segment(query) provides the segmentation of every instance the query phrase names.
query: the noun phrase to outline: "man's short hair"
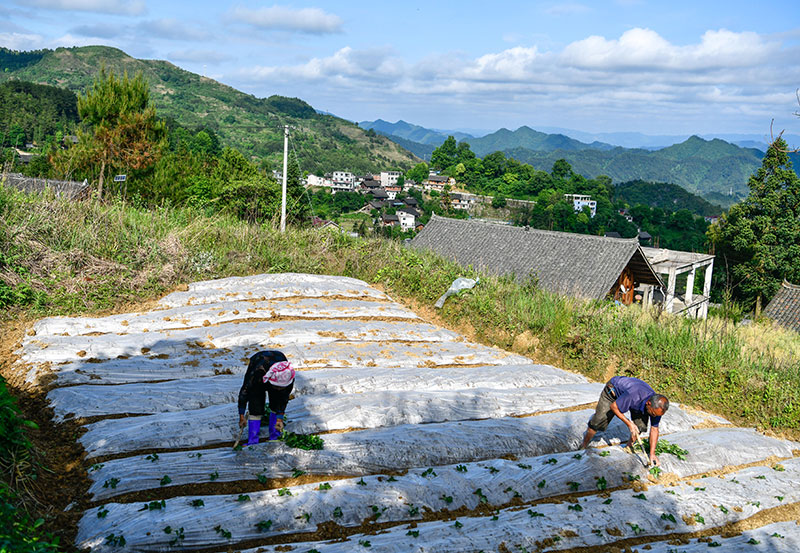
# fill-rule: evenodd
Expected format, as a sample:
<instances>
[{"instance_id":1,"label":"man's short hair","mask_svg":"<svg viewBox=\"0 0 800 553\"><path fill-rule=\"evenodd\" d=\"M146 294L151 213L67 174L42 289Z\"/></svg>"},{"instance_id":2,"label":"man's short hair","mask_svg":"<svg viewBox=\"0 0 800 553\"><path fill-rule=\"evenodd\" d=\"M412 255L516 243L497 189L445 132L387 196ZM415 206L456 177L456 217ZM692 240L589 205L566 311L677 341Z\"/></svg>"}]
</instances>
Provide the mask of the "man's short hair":
<instances>
[{"instance_id":1,"label":"man's short hair","mask_svg":"<svg viewBox=\"0 0 800 553\"><path fill-rule=\"evenodd\" d=\"M650 402L651 408L656 409L662 409L665 414L669 407L669 400L666 396L659 394L655 394L651 397Z\"/></svg>"}]
</instances>

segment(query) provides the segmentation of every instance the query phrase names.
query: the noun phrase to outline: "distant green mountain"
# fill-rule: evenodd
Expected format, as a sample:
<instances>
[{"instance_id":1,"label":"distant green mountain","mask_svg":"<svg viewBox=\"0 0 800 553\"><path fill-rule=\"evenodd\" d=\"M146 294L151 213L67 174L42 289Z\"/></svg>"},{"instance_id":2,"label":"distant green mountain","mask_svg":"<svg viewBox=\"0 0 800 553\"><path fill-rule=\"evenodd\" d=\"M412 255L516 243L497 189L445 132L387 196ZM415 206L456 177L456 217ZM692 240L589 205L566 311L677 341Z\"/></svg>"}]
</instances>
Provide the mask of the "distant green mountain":
<instances>
[{"instance_id":1,"label":"distant green mountain","mask_svg":"<svg viewBox=\"0 0 800 553\"><path fill-rule=\"evenodd\" d=\"M540 169L549 170L555 161L563 158L571 164L574 171L588 177L594 177L602 174L610 177L617 183L637 180L678 184L688 191L726 207L746 196L749 191L747 184L748 179L760 166L764 153L756 149L739 147L718 139L707 141L694 135L682 143L654 151L618 147L610 150L592 150L588 149L576 151L558 150L547 152L521 148L505 150L505 154Z\"/></svg>"},{"instance_id":2,"label":"distant green mountain","mask_svg":"<svg viewBox=\"0 0 800 553\"><path fill-rule=\"evenodd\" d=\"M613 149L614 146L599 142L587 144L560 134L549 134L536 131L526 126L522 126L514 132L504 128L480 138L471 138L465 139L477 156L482 157L496 151L506 151L518 149L524 149L539 152L548 152L557 150L570 151L597 150L603 151Z\"/></svg>"},{"instance_id":3,"label":"distant green mountain","mask_svg":"<svg viewBox=\"0 0 800 553\"><path fill-rule=\"evenodd\" d=\"M656 183L637 180L616 184L614 186L612 200L617 201L623 201L632 206L639 204L660 208L670 212L686 209L697 215L706 216L720 215L722 211L721 207L687 191L678 185L667 183Z\"/></svg>"},{"instance_id":4,"label":"distant green mountain","mask_svg":"<svg viewBox=\"0 0 800 553\"><path fill-rule=\"evenodd\" d=\"M265 160L278 167L282 159L283 125L288 124L293 128L291 135L302 169L314 172L345 170L356 172L376 171L389 168L407 169L420 161L417 157L383 136L369 136L354 123L329 115L318 114L310 105L300 99L277 96L257 98L211 79L181 69L166 61L134 59L118 49L102 46L90 46L31 52L16 52L0 48L0 82L13 79L63 87L78 93L84 92L102 67L119 74L126 70L131 75L141 72L150 85L151 98L160 117L170 118L189 128L204 127L214 130L224 145L235 147L244 153Z\"/></svg>"},{"instance_id":5,"label":"distant green mountain","mask_svg":"<svg viewBox=\"0 0 800 553\"><path fill-rule=\"evenodd\" d=\"M373 121L363 121L359 123L359 127L372 129L381 134L388 136L393 136L419 143L436 147L442 144L450 134L444 133L412 124L399 119L395 124L380 119ZM452 134L457 141L473 138L470 134L454 132Z\"/></svg>"}]
</instances>

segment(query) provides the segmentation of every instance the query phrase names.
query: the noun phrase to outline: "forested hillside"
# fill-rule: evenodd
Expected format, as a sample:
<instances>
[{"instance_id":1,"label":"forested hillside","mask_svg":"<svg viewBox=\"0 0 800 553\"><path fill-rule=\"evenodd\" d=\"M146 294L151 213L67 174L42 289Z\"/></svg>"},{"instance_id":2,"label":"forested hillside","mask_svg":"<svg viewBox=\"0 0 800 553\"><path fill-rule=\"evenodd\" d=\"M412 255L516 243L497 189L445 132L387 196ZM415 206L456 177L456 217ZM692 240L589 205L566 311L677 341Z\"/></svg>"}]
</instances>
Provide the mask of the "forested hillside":
<instances>
[{"instance_id":1,"label":"forested hillside","mask_svg":"<svg viewBox=\"0 0 800 553\"><path fill-rule=\"evenodd\" d=\"M138 60L117 49L101 46L90 46L31 52L2 51L0 81L15 79L62 87L77 93L86 90L102 67L117 74L127 71L131 76L141 73L149 84L151 99L160 117L174 120L190 129L210 129L217 135L223 145L235 147L244 154L254 156L277 168L282 156L284 123L293 126L292 139L304 171L321 172L339 169L361 172L384 170L391 167L408 168L417 160L412 154L381 135L369 136L355 124L333 116L319 114L307 103L299 99L276 96L257 98L211 79L181 69L168 62L159 60Z\"/></svg>"},{"instance_id":2,"label":"forested hillside","mask_svg":"<svg viewBox=\"0 0 800 553\"><path fill-rule=\"evenodd\" d=\"M0 121L4 126L0 134L0 146L13 146L24 148L25 144L31 142L41 143L47 137L60 133L64 134L74 130L78 122L77 97L73 92L59 88L19 81L0 82Z\"/></svg>"}]
</instances>

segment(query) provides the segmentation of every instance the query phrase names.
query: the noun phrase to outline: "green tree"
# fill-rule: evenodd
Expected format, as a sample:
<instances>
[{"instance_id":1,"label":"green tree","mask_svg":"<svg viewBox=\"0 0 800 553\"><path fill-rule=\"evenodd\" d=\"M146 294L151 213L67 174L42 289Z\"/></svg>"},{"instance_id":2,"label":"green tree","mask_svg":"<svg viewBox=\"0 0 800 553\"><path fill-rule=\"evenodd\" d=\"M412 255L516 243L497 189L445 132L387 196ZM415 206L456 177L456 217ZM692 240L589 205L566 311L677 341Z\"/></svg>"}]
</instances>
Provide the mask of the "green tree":
<instances>
[{"instance_id":1,"label":"green tree","mask_svg":"<svg viewBox=\"0 0 800 553\"><path fill-rule=\"evenodd\" d=\"M784 278L795 283L800 282L800 181L789 160L785 141L780 137L770 145L761 166L748 182L750 193L744 201L733 206L709 231L709 236L717 247L717 255L723 259L722 267L728 267L728 281L734 295L749 307L754 305L758 317L763 300L769 300L776 292Z\"/></svg>"},{"instance_id":2,"label":"green tree","mask_svg":"<svg viewBox=\"0 0 800 553\"><path fill-rule=\"evenodd\" d=\"M457 144L455 138L451 135L446 139L444 143L432 152L431 161L431 165L435 168L441 170L445 169L453 165L456 161L457 149Z\"/></svg>"},{"instance_id":3,"label":"green tree","mask_svg":"<svg viewBox=\"0 0 800 553\"><path fill-rule=\"evenodd\" d=\"M429 166L423 162L418 164L412 169L406 172L406 179L415 181L417 184L421 183L427 179L429 175Z\"/></svg>"},{"instance_id":4,"label":"green tree","mask_svg":"<svg viewBox=\"0 0 800 553\"><path fill-rule=\"evenodd\" d=\"M107 169L143 171L154 166L167 145L165 124L157 118L155 108L149 105L149 91L147 83L140 72L132 80L126 72L121 79L102 68L92 85L78 100L78 112L83 122L91 128L91 135L82 135L82 146L79 150L83 155L83 162L100 163L98 194L102 197L104 180Z\"/></svg>"}]
</instances>

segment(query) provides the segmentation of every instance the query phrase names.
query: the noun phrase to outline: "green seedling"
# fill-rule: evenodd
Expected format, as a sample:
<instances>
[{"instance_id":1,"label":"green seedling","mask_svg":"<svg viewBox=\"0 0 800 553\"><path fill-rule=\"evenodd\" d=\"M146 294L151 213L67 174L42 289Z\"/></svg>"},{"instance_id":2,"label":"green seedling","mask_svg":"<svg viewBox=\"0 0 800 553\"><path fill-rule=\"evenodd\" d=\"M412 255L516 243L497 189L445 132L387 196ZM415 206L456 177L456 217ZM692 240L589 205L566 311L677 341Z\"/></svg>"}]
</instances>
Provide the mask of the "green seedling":
<instances>
[{"instance_id":1,"label":"green seedling","mask_svg":"<svg viewBox=\"0 0 800 553\"><path fill-rule=\"evenodd\" d=\"M171 478L167 475L165 475L160 481L160 485L163 486L170 484L172 482Z\"/></svg>"},{"instance_id":2,"label":"green seedling","mask_svg":"<svg viewBox=\"0 0 800 553\"><path fill-rule=\"evenodd\" d=\"M418 538L420 533L418 530L409 530L406 535L413 536L411 537Z\"/></svg>"},{"instance_id":3,"label":"green seedling","mask_svg":"<svg viewBox=\"0 0 800 553\"><path fill-rule=\"evenodd\" d=\"M333 487L330 485L331 484L326 482L324 483L319 484L318 490L322 491L329 490Z\"/></svg>"},{"instance_id":4,"label":"green seedling","mask_svg":"<svg viewBox=\"0 0 800 553\"><path fill-rule=\"evenodd\" d=\"M367 486L367 483L363 480L363 476L357 483L357 485L366 486Z\"/></svg>"},{"instance_id":5,"label":"green seedling","mask_svg":"<svg viewBox=\"0 0 800 553\"><path fill-rule=\"evenodd\" d=\"M630 482L638 481L640 480L640 476L632 473L627 473L627 480Z\"/></svg>"},{"instance_id":6,"label":"green seedling","mask_svg":"<svg viewBox=\"0 0 800 553\"><path fill-rule=\"evenodd\" d=\"M644 493L639 493L641 494L633 495L634 499L635 498L642 500L647 500L647 498Z\"/></svg>"},{"instance_id":7,"label":"green seedling","mask_svg":"<svg viewBox=\"0 0 800 553\"><path fill-rule=\"evenodd\" d=\"M760 541L755 539L756 538L751 538L745 543L752 545L757 545L761 543Z\"/></svg>"},{"instance_id":8,"label":"green seedling","mask_svg":"<svg viewBox=\"0 0 800 553\"><path fill-rule=\"evenodd\" d=\"M577 503L568 506L568 510L572 510L577 512L581 512L583 509L581 505Z\"/></svg>"},{"instance_id":9,"label":"green seedling","mask_svg":"<svg viewBox=\"0 0 800 553\"><path fill-rule=\"evenodd\" d=\"M649 469L649 472L653 477L658 478L662 472L661 468L657 466L654 466Z\"/></svg>"},{"instance_id":10,"label":"green seedling","mask_svg":"<svg viewBox=\"0 0 800 553\"><path fill-rule=\"evenodd\" d=\"M518 467L523 469L528 470L532 468L532 465L525 464L521 463L518 463L517 465Z\"/></svg>"},{"instance_id":11,"label":"green seedling","mask_svg":"<svg viewBox=\"0 0 800 553\"><path fill-rule=\"evenodd\" d=\"M367 548L371 546L371 542L367 540L359 540L358 544L366 548Z\"/></svg>"},{"instance_id":12,"label":"green seedling","mask_svg":"<svg viewBox=\"0 0 800 553\"><path fill-rule=\"evenodd\" d=\"M492 474L499 473L499 469L496 468L492 466L488 466L490 467L486 467L490 472Z\"/></svg>"},{"instance_id":13,"label":"green seedling","mask_svg":"<svg viewBox=\"0 0 800 553\"><path fill-rule=\"evenodd\" d=\"M527 512L531 518L542 517L546 516L545 515L539 512L529 509Z\"/></svg>"},{"instance_id":14,"label":"green seedling","mask_svg":"<svg viewBox=\"0 0 800 553\"><path fill-rule=\"evenodd\" d=\"M440 498L443 501L448 504L450 504L453 502L453 498L452 496L448 496L443 494Z\"/></svg>"},{"instance_id":15,"label":"green seedling","mask_svg":"<svg viewBox=\"0 0 800 553\"><path fill-rule=\"evenodd\" d=\"M459 522L461 521L456 520L454 524L454 527L458 529L462 528L463 527L463 523Z\"/></svg>"},{"instance_id":16,"label":"green seedling","mask_svg":"<svg viewBox=\"0 0 800 553\"><path fill-rule=\"evenodd\" d=\"M703 518L699 513L696 513L693 515L695 520L700 524L705 524L704 516Z\"/></svg>"},{"instance_id":17,"label":"green seedling","mask_svg":"<svg viewBox=\"0 0 800 553\"><path fill-rule=\"evenodd\" d=\"M479 503L488 503L488 498L483 494L482 489L483 488L477 488L473 493L473 495L477 495L479 498Z\"/></svg>"},{"instance_id":18,"label":"green seedling","mask_svg":"<svg viewBox=\"0 0 800 553\"><path fill-rule=\"evenodd\" d=\"M268 479L265 474L261 474L257 475L257 480L260 484L265 485L268 483Z\"/></svg>"},{"instance_id":19,"label":"green seedling","mask_svg":"<svg viewBox=\"0 0 800 553\"><path fill-rule=\"evenodd\" d=\"M666 493L673 495L677 495L675 491L671 490L665 490L665 494Z\"/></svg>"},{"instance_id":20,"label":"green seedling","mask_svg":"<svg viewBox=\"0 0 800 553\"><path fill-rule=\"evenodd\" d=\"M784 537L784 536L776 532L777 533L773 533L770 537L780 538L783 539Z\"/></svg>"},{"instance_id":21,"label":"green seedling","mask_svg":"<svg viewBox=\"0 0 800 553\"><path fill-rule=\"evenodd\" d=\"M199 460L202 456L204 454L197 452L199 453L189 453L188 456L190 458L195 458Z\"/></svg>"},{"instance_id":22,"label":"green seedling","mask_svg":"<svg viewBox=\"0 0 800 553\"><path fill-rule=\"evenodd\" d=\"M570 481L566 483L569 487L571 491L577 491L580 487L580 483L574 481Z\"/></svg>"},{"instance_id":23,"label":"green seedling","mask_svg":"<svg viewBox=\"0 0 800 553\"><path fill-rule=\"evenodd\" d=\"M310 522L311 514L306 512L303 512L302 514L294 518L300 519L304 519L306 522L306 523Z\"/></svg>"},{"instance_id":24,"label":"green seedling","mask_svg":"<svg viewBox=\"0 0 800 553\"><path fill-rule=\"evenodd\" d=\"M419 508L411 504L409 507L408 512L409 516L417 516L419 513Z\"/></svg>"},{"instance_id":25,"label":"green seedling","mask_svg":"<svg viewBox=\"0 0 800 553\"><path fill-rule=\"evenodd\" d=\"M93 472L99 470L104 467L104 464L100 463L95 463L97 464L93 464L89 469L89 472Z\"/></svg>"},{"instance_id":26,"label":"green seedling","mask_svg":"<svg viewBox=\"0 0 800 553\"><path fill-rule=\"evenodd\" d=\"M766 479L766 476L764 475L759 475L752 478L764 480Z\"/></svg>"},{"instance_id":27,"label":"green seedling","mask_svg":"<svg viewBox=\"0 0 800 553\"><path fill-rule=\"evenodd\" d=\"M307 450L321 450L324 446L324 442L320 437L313 435L308 435L296 434L292 432L284 432L280 438L287 446Z\"/></svg>"},{"instance_id":28,"label":"green seedling","mask_svg":"<svg viewBox=\"0 0 800 553\"><path fill-rule=\"evenodd\" d=\"M607 482L605 478L604 477L600 477L596 479L596 485L598 489L602 491L607 489Z\"/></svg>"},{"instance_id":29,"label":"green seedling","mask_svg":"<svg viewBox=\"0 0 800 553\"><path fill-rule=\"evenodd\" d=\"M468 469L466 465L461 465L461 464L456 466L456 471L461 472L467 472L468 470Z\"/></svg>"},{"instance_id":30,"label":"green seedling","mask_svg":"<svg viewBox=\"0 0 800 553\"><path fill-rule=\"evenodd\" d=\"M395 482L398 480L393 476L389 476L389 479L388 477L387 482Z\"/></svg>"},{"instance_id":31,"label":"green seedling","mask_svg":"<svg viewBox=\"0 0 800 553\"><path fill-rule=\"evenodd\" d=\"M719 508L724 514L728 514L729 511L728 510L725 506L721 505L720 504Z\"/></svg>"},{"instance_id":32,"label":"green seedling","mask_svg":"<svg viewBox=\"0 0 800 553\"><path fill-rule=\"evenodd\" d=\"M730 482L740 484L742 483L735 478L732 478L731 477Z\"/></svg>"},{"instance_id":33,"label":"green seedling","mask_svg":"<svg viewBox=\"0 0 800 553\"><path fill-rule=\"evenodd\" d=\"M599 536L602 536L602 530L598 528L594 528L593 530L592 528L592 533L593 533Z\"/></svg>"},{"instance_id":34,"label":"green seedling","mask_svg":"<svg viewBox=\"0 0 800 553\"><path fill-rule=\"evenodd\" d=\"M695 487L694 490L697 491L704 491L707 489L704 487Z\"/></svg>"},{"instance_id":35,"label":"green seedling","mask_svg":"<svg viewBox=\"0 0 800 553\"><path fill-rule=\"evenodd\" d=\"M177 544L181 541L185 539L184 531L183 527L178 528L180 529L175 530L175 534L173 539L170 541L170 545L174 545L173 546Z\"/></svg>"},{"instance_id":36,"label":"green seedling","mask_svg":"<svg viewBox=\"0 0 800 553\"><path fill-rule=\"evenodd\" d=\"M191 501L191 506L196 508L203 507L204 505L204 501L201 499L195 499Z\"/></svg>"},{"instance_id":37,"label":"green seedling","mask_svg":"<svg viewBox=\"0 0 800 553\"><path fill-rule=\"evenodd\" d=\"M578 453L577 453L572 456L573 459L580 460L582 458L582 454Z\"/></svg>"},{"instance_id":38,"label":"green seedling","mask_svg":"<svg viewBox=\"0 0 800 553\"><path fill-rule=\"evenodd\" d=\"M107 488L116 489L117 485L120 481L120 479L116 478L112 478L105 481L104 480L103 488Z\"/></svg>"},{"instance_id":39,"label":"green seedling","mask_svg":"<svg viewBox=\"0 0 800 553\"><path fill-rule=\"evenodd\" d=\"M280 488L277 493L278 493L278 496L292 496L292 493L288 488L284 487L285 488Z\"/></svg>"},{"instance_id":40,"label":"green seedling","mask_svg":"<svg viewBox=\"0 0 800 553\"><path fill-rule=\"evenodd\" d=\"M630 526L633 531L635 535L637 535L645 531L636 524L628 522L627 524Z\"/></svg>"},{"instance_id":41,"label":"green seedling","mask_svg":"<svg viewBox=\"0 0 800 553\"><path fill-rule=\"evenodd\" d=\"M610 452L604 450L599 453L599 456L604 457L606 457L610 455Z\"/></svg>"},{"instance_id":42,"label":"green seedling","mask_svg":"<svg viewBox=\"0 0 800 553\"><path fill-rule=\"evenodd\" d=\"M761 504L760 501L752 501L750 502L747 503L754 506L757 508L759 508Z\"/></svg>"},{"instance_id":43,"label":"green seedling","mask_svg":"<svg viewBox=\"0 0 800 553\"><path fill-rule=\"evenodd\" d=\"M537 484L537 486L540 490L546 486L546 480L544 479Z\"/></svg>"},{"instance_id":44,"label":"green seedling","mask_svg":"<svg viewBox=\"0 0 800 553\"><path fill-rule=\"evenodd\" d=\"M689 452L676 445L669 442L663 439L659 439L655 451L656 455L664 453L668 453L678 457L679 460L685 461ZM650 449L649 438L644 438L643 441L645 448L648 452Z\"/></svg>"},{"instance_id":45,"label":"green seedling","mask_svg":"<svg viewBox=\"0 0 800 553\"><path fill-rule=\"evenodd\" d=\"M153 462L157 461L159 458L158 454L156 452L145 457L145 459L150 461Z\"/></svg>"},{"instance_id":46,"label":"green seedling","mask_svg":"<svg viewBox=\"0 0 800 553\"><path fill-rule=\"evenodd\" d=\"M172 532L172 530L171 526L166 526L163 530L164 533L167 534L171 534Z\"/></svg>"},{"instance_id":47,"label":"green seedling","mask_svg":"<svg viewBox=\"0 0 800 553\"><path fill-rule=\"evenodd\" d=\"M604 501L603 500L603 504L611 504L613 500L612 498L609 498Z\"/></svg>"},{"instance_id":48,"label":"green seedling","mask_svg":"<svg viewBox=\"0 0 800 553\"><path fill-rule=\"evenodd\" d=\"M218 534L224 538L229 539L233 538L231 532L221 527L221 525L218 525L214 527L214 529Z\"/></svg>"},{"instance_id":49,"label":"green seedling","mask_svg":"<svg viewBox=\"0 0 800 553\"><path fill-rule=\"evenodd\" d=\"M293 471L292 476L293 478L297 478L305 474L306 474L306 472L295 468Z\"/></svg>"},{"instance_id":50,"label":"green seedling","mask_svg":"<svg viewBox=\"0 0 800 553\"><path fill-rule=\"evenodd\" d=\"M98 518L102 519L106 517L109 511L108 510L105 506L101 506L98 511L97 514L97 518Z\"/></svg>"},{"instance_id":51,"label":"green seedling","mask_svg":"<svg viewBox=\"0 0 800 553\"><path fill-rule=\"evenodd\" d=\"M675 515L664 513L660 516L662 520L669 521L676 524L676 520L674 516Z\"/></svg>"},{"instance_id":52,"label":"green seedling","mask_svg":"<svg viewBox=\"0 0 800 553\"><path fill-rule=\"evenodd\" d=\"M210 479L212 482L219 478L219 474L217 470L216 470L212 473L210 473Z\"/></svg>"},{"instance_id":53,"label":"green seedling","mask_svg":"<svg viewBox=\"0 0 800 553\"><path fill-rule=\"evenodd\" d=\"M116 547L125 547L126 541L123 535L118 536L112 533L106 536L106 544Z\"/></svg>"},{"instance_id":54,"label":"green seedling","mask_svg":"<svg viewBox=\"0 0 800 553\"><path fill-rule=\"evenodd\" d=\"M775 471L781 472L785 471L785 467L781 464L777 464L772 467Z\"/></svg>"},{"instance_id":55,"label":"green seedling","mask_svg":"<svg viewBox=\"0 0 800 553\"><path fill-rule=\"evenodd\" d=\"M237 499L237 502L246 502L251 500L250 496L246 494L240 494Z\"/></svg>"},{"instance_id":56,"label":"green seedling","mask_svg":"<svg viewBox=\"0 0 800 553\"><path fill-rule=\"evenodd\" d=\"M550 458L543 462L543 464L553 464L553 465L558 463L558 460L554 458Z\"/></svg>"},{"instance_id":57,"label":"green seedling","mask_svg":"<svg viewBox=\"0 0 800 553\"><path fill-rule=\"evenodd\" d=\"M782 502L784 498L784 496L773 496L780 502Z\"/></svg>"},{"instance_id":58,"label":"green seedling","mask_svg":"<svg viewBox=\"0 0 800 553\"><path fill-rule=\"evenodd\" d=\"M165 509L166 505L165 500L159 501L152 501L143 505L143 507L138 511L149 511Z\"/></svg>"},{"instance_id":59,"label":"green seedling","mask_svg":"<svg viewBox=\"0 0 800 553\"><path fill-rule=\"evenodd\" d=\"M715 541L712 541L708 543L708 547L720 547L721 545L720 543Z\"/></svg>"},{"instance_id":60,"label":"green seedling","mask_svg":"<svg viewBox=\"0 0 800 553\"><path fill-rule=\"evenodd\" d=\"M498 513L499 515L499 510L496 510L491 518L492 521L497 521L499 518Z\"/></svg>"},{"instance_id":61,"label":"green seedling","mask_svg":"<svg viewBox=\"0 0 800 553\"><path fill-rule=\"evenodd\" d=\"M341 507L337 506L334 510L333 513L333 517L337 518L341 518L343 515L343 513Z\"/></svg>"},{"instance_id":62,"label":"green seedling","mask_svg":"<svg viewBox=\"0 0 800 553\"><path fill-rule=\"evenodd\" d=\"M373 520L377 520L384 513L387 508L388 507L379 508L379 507L375 505L371 505L371 509L373 513L372 518L373 516ZM452 502L452 497L451 500Z\"/></svg>"},{"instance_id":63,"label":"green seedling","mask_svg":"<svg viewBox=\"0 0 800 553\"><path fill-rule=\"evenodd\" d=\"M241 444L236 444L238 445L234 446L233 450L238 452L243 450L243 445Z\"/></svg>"},{"instance_id":64,"label":"green seedling","mask_svg":"<svg viewBox=\"0 0 800 553\"><path fill-rule=\"evenodd\" d=\"M436 477L437 475L433 468L427 468L422 474L421 472L421 476L426 477Z\"/></svg>"}]
</instances>

